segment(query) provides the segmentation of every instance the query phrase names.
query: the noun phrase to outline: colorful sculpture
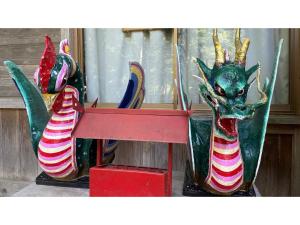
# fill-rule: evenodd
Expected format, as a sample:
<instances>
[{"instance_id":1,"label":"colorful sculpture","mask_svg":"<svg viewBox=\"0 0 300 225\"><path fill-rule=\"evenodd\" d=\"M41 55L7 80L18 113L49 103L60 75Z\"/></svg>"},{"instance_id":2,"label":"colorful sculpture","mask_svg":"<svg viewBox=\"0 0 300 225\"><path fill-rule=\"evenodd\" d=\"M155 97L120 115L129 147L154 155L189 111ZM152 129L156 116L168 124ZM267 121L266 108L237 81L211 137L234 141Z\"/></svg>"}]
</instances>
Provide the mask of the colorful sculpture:
<instances>
[{"instance_id":1,"label":"colorful sculpture","mask_svg":"<svg viewBox=\"0 0 300 225\"><path fill-rule=\"evenodd\" d=\"M206 120L197 116L192 115L189 120L189 162L187 165L185 183L183 193L185 195L256 195L252 188L254 182L258 172L266 131L272 97L277 74L278 63L283 40L280 40L275 59L273 70L270 81L267 78L262 89L260 81L260 65L257 64L247 70L245 68L247 51L250 43L250 39L245 39L242 43L240 40L240 30L236 30L235 43L236 50L234 62L230 61L227 51L223 49L218 37L217 30L213 31L213 39L216 55L214 67L211 69L206 66L204 62L197 58L195 61L200 71L200 93L202 97L212 110L213 116L212 120ZM188 98L184 90L182 83L182 76L179 66L178 70L179 92L180 105L183 110L190 110L188 103ZM247 92L256 79L257 85L257 89L261 97L255 104L246 104ZM250 76L257 71L256 77L249 82Z\"/></svg>"},{"instance_id":2,"label":"colorful sculpture","mask_svg":"<svg viewBox=\"0 0 300 225\"><path fill-rule=\"evenodd\" d=\"M70 54L70 48L67 40L63 40L60 44L59 54L56 55L54 46L50 38L46 36L45 41L45 49L42 56L39 67L34 74L34 81L37 86L37 88L28 80L24 74L13 62L9 61L4 62L24 101L26 107L31 134L33 149L42 170L49 176L57 180L66 181L70 181L87 175L91 166L95 165L96 157L96 146L94 140L80 139L76 139L72 137L72 132L84 110L84 86L83 77L79 67ZM130 63L130 68L131 76L124 96L119 106L121 108L139 108L143 102L144 96L144 73L142 67L137 63ZM114 140L109 140L104 143L104 161L108 163L113 161L114 153L118 142ZM47 111L51 111L50 115Z\"/></svg>"}]
</instances>

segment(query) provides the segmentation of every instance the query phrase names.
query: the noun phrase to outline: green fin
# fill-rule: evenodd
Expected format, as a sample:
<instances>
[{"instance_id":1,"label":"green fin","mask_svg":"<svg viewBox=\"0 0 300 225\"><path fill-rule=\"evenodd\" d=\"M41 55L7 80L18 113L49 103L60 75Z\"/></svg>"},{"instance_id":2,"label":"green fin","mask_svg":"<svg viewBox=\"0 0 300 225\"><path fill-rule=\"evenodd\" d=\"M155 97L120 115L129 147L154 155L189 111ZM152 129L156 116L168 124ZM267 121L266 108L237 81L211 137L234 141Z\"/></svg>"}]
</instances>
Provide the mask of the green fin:
<instances>
[{"instance_id":1,"label":"green fin","mask_svg":"<svg viewBox=\"0 0 300 225\"><path fill-rule=\"evenodd\" d=\"M239 121L239 136L243 157L245 168L244 180L247 182L254 182L258 171L264 144L265 137L269 115L272 98L277 75L278 68L280 55L283 42L283 38L279 42L274 61L272 74L271 75L271 79L265 83L264 87L268 100L266 104L256 110L254 118L249 120Z\"/></svg>"},{"instance_id":2,"label":"green fin","mask_svg":"<svg viewBox=\"0 0 300 225\"><path fill-rule=\"evenodd\" d=\"M37 89L28 79L17 65L11 61L4 61L4 65L5 65L11 77L15 83L23 99L26 108L31 134L33 149L36 155L37 155L38 144L41 138L43 131L45 128L50 117L47 110L41 95Z\"/></svg>"}]
</instances>

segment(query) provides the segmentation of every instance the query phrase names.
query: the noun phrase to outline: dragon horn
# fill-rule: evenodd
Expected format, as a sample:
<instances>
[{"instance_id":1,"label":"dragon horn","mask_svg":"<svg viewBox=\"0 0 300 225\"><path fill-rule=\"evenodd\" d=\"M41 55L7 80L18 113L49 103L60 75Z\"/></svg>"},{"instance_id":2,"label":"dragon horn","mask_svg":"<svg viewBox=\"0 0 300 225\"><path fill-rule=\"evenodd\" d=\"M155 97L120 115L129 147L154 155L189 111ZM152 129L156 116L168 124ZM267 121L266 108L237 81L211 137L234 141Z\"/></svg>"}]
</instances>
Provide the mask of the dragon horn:
<instances>
[{"instance_id":1,"label":"dragon horn","mask_svg":"<svg viewBox=\"0 0 300 225\"><path fill-rule=\"evenodd\" d=\"M215 48L215 52L216 56L215 61L216 65L220 65L224 63L225 59L225 56L224 51L218 37L217 30L218 29L214 29L213 34L213 40Z\"/></svg>"},{"instance_id":2,"label":"dragon horn","mask_svg":"<svg viewBox=\"0 0 300 225\"><path fill-rule=\"evenodd\" d=\"M245 38L242 43L240 40L240 29L236 29L235 40L235 46L236 50L235 55L235 63L238 64L245 64L246 62L246 55L249 47L250 41L250 39L249 38Z\"/></svg>"}]
</instances>

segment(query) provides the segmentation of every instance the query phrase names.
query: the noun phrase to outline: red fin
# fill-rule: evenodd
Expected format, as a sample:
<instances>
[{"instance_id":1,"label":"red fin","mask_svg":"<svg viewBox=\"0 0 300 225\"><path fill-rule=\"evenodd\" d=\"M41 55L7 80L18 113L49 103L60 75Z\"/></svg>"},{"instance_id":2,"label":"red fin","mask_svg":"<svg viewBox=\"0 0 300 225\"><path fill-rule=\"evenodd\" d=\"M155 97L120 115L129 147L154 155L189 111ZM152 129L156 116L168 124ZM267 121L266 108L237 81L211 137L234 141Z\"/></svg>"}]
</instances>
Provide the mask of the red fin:
<instances>
[{"instance_id":1,"label":"red fin","mask_svg":"<svg viewBox=\"0 0 300 225\"><path fill-rule=\"evenodd\" d=\"M56 98L52 106L52 111L56 113L60 112L59 111L62 107L63 102L65 93L65 91L61 91L63 92L60 92L58 96Z\"/></svg>"},{"instance_id":2,"label":"red fin","mask_svg":"<svg viewBox=\"0 0 300 225\"><path fill-rule=\"evenodd\" d=\"M91 106L91 108L96 108L97 107L98 97L93 103Z\"/></svg>"},{"instance_id":3,"label":"red fin","mask_svg":"<svg viewBox=\"0 0 300 225\"><path fill-rule=\"evenodd\" d=\"M84 111L84 108L81 104L75 97L76 96L72 95L72 105L73 109L81 113L85 112Z\"/></svg>"},{"instance_id":4,"label":"red fin","mask_svg":"<svg viewBox=\"0 0 300 225\"><path fill-rule=\"evenodd\" d=\"M39 65L40 71L39 69L40 79L41 89L42 93L47 93L48 85L50 78L51 69L53 68L55 64L56 58L55 48L50 38L51 37L46 36L45 39L45 48Z\"/></svg>"}]
</instances>

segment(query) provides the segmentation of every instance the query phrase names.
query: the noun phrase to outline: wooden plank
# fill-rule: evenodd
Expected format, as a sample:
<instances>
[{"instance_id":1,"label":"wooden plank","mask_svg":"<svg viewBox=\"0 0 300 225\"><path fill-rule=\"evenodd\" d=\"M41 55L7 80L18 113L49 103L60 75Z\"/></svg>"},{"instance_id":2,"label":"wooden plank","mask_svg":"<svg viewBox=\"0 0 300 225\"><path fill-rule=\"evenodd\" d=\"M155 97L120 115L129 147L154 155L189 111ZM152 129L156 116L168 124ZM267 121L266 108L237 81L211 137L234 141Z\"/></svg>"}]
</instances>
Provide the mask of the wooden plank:
<instances>
[{"instance_id":1,"label":"wooden plank","mask_svg":"<svg viewBox=\"0 0 300 225\"><path fill-rule=\"evenodd\" d=\"M35 179L38 174L38 163L35 154L34 154L31 142L30 130L28 122L27 114L25 110L18 110L19 114L19 129L18 133L20 146L20 176L22 179L31 181L35 180Z\"/></svg>"},{"instance_id":2,"label":"wooden plank","mask_svg":"<svg viewBox=\"0 0 300 225\"><path fill-rule=\"evenodd\" d=\"M261 163L256 181L256 184L263 197L264 196L291 196L291 172L292 150L292 135L288 134L268 134L266 138L264 147L264 151L262 155Z\"/></svg>"},{"instance_id":3,"label":"wooden plank","mask_svg":"<svg viewBox=\"0 0 300 225\"><path fill-rule=\"evenodd\" d=\"M167 168L167 144L163 143L139 142L124 141L120 141L120 142L116 151L116 155L115 159L113 163L116 164L125 165L142 166L146 166L158 168ZM187 159L186 154L186 146L183 144L174 144L173 155L173 171L180 171L184 172L185 168L185 164Z\"/></svg>"},{"instance_id":4,"label":"wooden plank","mask_svg":"<svg viewBox=\"0 0 300 225\"><path fill-rule=\"evenodd\" d=\"M3 124L2 115L2 110L0 110L0 138L1 136L0 141L0 178L3 178L4 176L3 162L4 160L3 149L2 145L3 139L2 141L3 133L4 130L2 124Z\"/></svg>"},{"instance_id":5,"label":"wooden plank","mask_svg":"<svg viewBox=\"0 0 300 225\"><path fill-rule=\"evenodd\" d=\"M298 127L295 132L295 136L293 138L293 149L291 165L292 165L291 178L291 195L294 196L300 196L300 154L300 130Z\"/></svg>"},{"instance_id":6,"label":"wooden plank","mask_svg":"<svg viewBox=\"0 0 300 225\"><path fill-rule=\"evenodd\" d=\"M186 163L187 159L187 145L183 144L175 144L173 150L173 170L180 171L184 172L185 170Z\"/></svg>"},{"instance_id":7,"label":"wooden plank","mask_svg":"<svg viewBox=\"0 0 300 225\"><path fill-rule=\"evenodd\" d=\"M24 44L28 45L40 43L44 43L44 37L47 35L51 38L53 42L59 42L60 40L60 29L54 28L40 29L42 28L36 29L27 28L13 29L2 29L4 28L0 29L0 45L24 45Z\"/></svg>"},{"instance_id":8,"label":"wooden plank","mask_svg":"<svg viewBox=\"0 0 300 225\"><path fill-rule=\"evenodd\" d=\"M37 65L18 65L18 66L29 79L33 80L33 75L35 71L38 67L38 63ZM2 63L0 66L0 79L7 78L11 79L6 68ZM1 83L0 83L1 86L3 84Z\"/></svg>"},{"instance_id":9,"label":"wooden plank","mask_svg":"<svg viewBox=\"0 0 300 225\"><path fill-rule=\"evenodd\" d=\"M20 93L18 92L17 88L12 85L13 86L0 86L0 96L3 97L20 97Z\"/></svg>"},{"instance_id":10,"label":"wooden plank","mask_svg":"<svg viewBox=\"0 0 300 225\"><path fill-rule=\"evenodd\" d=\"M2 127L1 146L3 154L2 153L3 159L2 157L3 163L3 177L9 179L15 179L20 177L20 145L19 141L18 128L19 114L17 110L6 109L2 109L1 112Z\"/></svg>"},{"instance_id":11,"label":"wooden plank","mask_svg":"<svg viewBox=\"0 0 300 225\"><path fill-rule=\"evenodd\" d=\"M22 98L20 97L0 97L0 109L25 109L25 106Z\"/></svg>"},{"instance_id":12,"label":"wooden plank","mask_svg":"<svg viewBox=\"0 0 300 225\"><path fill-rule=\"evenodd\" d=\"M188 114L186 111L180 110L164 110L150 109L146 110L134 109L111 108L104 108L106 109L100 108L86 108L85 111L86 114L93 114L98 115L102 114L121 115L145 115L164 116L170 116L177 117L188 116Z\"/></svg>"},{"instance_id":13,"label":"wooden plank","mask_svg":"<svg viewBox=\"0 0 300 225\"><path fill-rule=\"evenodd\" d=\"M155 142L172 143L187 143L188 125L188 115L185 111L167 110L146 110L136 109L132 110L128 109L87 109L81 118L79 123L74 133L74 137L83 138L108 139Z\"/></svg>"},{"instance_id":14,"label":"wooden plank","mask_svg":"<svg viewBox=\"0 0 300 225\"><path fill-rule=\"evenodd\" d=\"M27 45L29 44L11 45L0 45L0 61L2 62L6 60L10 60L14 61L17 65L38 65L44 49L44 44L42 43L34 43L34 44ZM56 47L56 51L58 51L59 42L54 42L54 46Z\"/></svg>"},{"instance_id":15,"label":"wooden plank","mask_svg":"<svg viewBox=\"0 0 300 225\"><path fill-rule=\"evenodd\" d=\"M17 89L13 81L10 77L5 67L6 66L0 66L0 96L3 97L20 97L19 91ZM25 74L28 79L33 82L33 74L38 65L22 65L20 66L19 66Z\"/></svg>"},{"instance_id":16,"label":"wooden plank","mask_svg":"<svg viewBox=\"0 0 300 225\"><path fill-rule=\"evenodd\" d=\"M121 141L120 142L116 150L115 161L114 159L113 164L126 165L141 166L145 166L143 163L143 151L145 151L147 143L143 142L142 142Z\"/></svg>"}]
</instances>

